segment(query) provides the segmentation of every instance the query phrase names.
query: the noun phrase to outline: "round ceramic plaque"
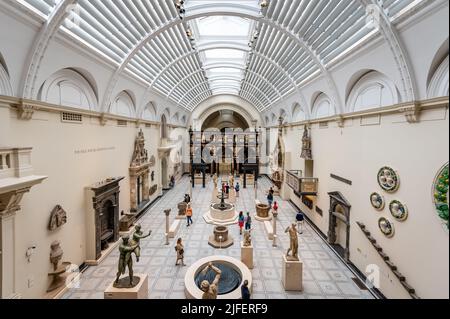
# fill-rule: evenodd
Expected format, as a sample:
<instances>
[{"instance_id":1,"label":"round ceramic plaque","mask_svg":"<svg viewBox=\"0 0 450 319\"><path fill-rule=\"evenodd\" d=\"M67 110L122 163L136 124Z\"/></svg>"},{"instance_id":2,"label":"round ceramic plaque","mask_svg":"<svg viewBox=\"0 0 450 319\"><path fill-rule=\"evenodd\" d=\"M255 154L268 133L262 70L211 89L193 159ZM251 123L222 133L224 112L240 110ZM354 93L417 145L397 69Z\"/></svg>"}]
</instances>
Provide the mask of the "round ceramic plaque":
<instances>
[{"instance_id":1,"label":"round ceramic plaque","mask_svg":"<svg viewBox=\"0 0 450 319\"><path fill-rule=\"evenodd\" d=\"M408 217L408 210L406 206L399 201L398 200L394 200L390 203L389 208L391 213L393 217L399 221L405 221Z\"/></svg>"},{"instance_id":2,"label":"round ceramic plaque","mask_svg":"<svg viewBox=\"0 0 450 319\"><path fill-rule=\"evenodd\" d=\"M391 238L394 236L395 232L394 226L392 222L387 219L383 217L379 219L379 228L380 230L386 237Z\"/></svg>"},{"instance_id":3,"label":"round ceramic plaque","mask_svg":"<svg viewBox=\"0 0 450 319\"><path fill-rule=\"evenodd\" d=\"M371 194L370 199L372 205L376 210L380 211L384 209L385 207L385 200L383 196L378 193L375 192Z\"/></svg>"},{"instance_id":4,"label":"round ceramic plaque","mask_svg":"<svg viewBox=\"0 0 450 319\"><path fill-rule=\"evenodd\" d=\"M400 185L400 180L398 175L396 171L389 167L384 167L378 171L378 182L381 188L387 192L392 193L398 190Z\"/></svg>"}]
</instances>

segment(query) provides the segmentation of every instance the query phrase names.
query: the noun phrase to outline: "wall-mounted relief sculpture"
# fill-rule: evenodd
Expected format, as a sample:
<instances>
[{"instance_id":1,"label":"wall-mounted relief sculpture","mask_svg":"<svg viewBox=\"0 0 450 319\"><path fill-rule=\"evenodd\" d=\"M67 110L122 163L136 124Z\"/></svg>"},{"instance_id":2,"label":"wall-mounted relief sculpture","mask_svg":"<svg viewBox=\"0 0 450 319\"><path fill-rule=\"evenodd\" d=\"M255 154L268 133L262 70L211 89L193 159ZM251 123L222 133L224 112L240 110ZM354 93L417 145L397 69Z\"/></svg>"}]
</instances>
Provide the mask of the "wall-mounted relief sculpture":
<instances>
[{"instance_id":1,"label":"wall-mounted relief sculpture","mask_svg":"<svg viewBox=\"0 0 450 319\"><path fill-rule=\"evenodd\" d=\"M400 179L396 171L393 169L389 167L384 167L379 170L378 175L378 182L381 188L385 191L389 193L393 193L397 191L399 189L400 185Z\"/></svg>"},{"instance_id":2,"label":"wall-mounted relief sculpture","mask_svg":"<svg viewBox=\"0 0 450 319\"><path fill-rule=\"evenodd\" d=\"M391 213L394 218L395 218L399 221L403 221L407 220L408 216L408 210L406 206L404 204L397 200L392 200L389 206L389 208Z\"/></svg>"},{"instance_id":3,"label":"wall-mounted relief sculpture","mask_svg":"<svg viewBox=\"0 0 450 319\"><path fill-rule=\"evenodd\" d=\"M59 205L58 205L52 210L48 227L49 231L53 231L61 227L65 224L67 223L67 214L65 210Z\"/></svg>"},{"instance_id":4,"label":"wall-mounted relief sculpture","mask_svg":"<svg viewBox=\"0 0 450 319\"><path fill-rule=\"evenodd\" d=\"M158 188L158 187L157 185L153 185L150 189L149 191L149 195L152 196L157 192Z\"/></svg>"},{"instance_id":5,"label":"wall-mounted relief sculpture","mask_svg":"<svg viewBox=\"0 0 450 319\"><path fill-rule=\"evenodd\" d=\"M433 196L435 208L439 217L442 221L445 229L449 232L449 166L448 162L445 166L440 169L435 179L433 186Z\"/></svg>"},{"instance_id":6,"label":"wall-mounted relief sculpture","mask_svg":"<svg viewBox=\"0 0 450 319\"><path fill-rule=\"evenodd\" d=\"M389 220L387 218L381 217L383 218L380 218L378 223L380 231L386 236L386 237L391 238L393 237L395 233L395 229L393 223Z\"/></svg>"},{"instance_id":7,"label":"wall-mounted relief sculpture","mask_svg":"<svg viewBox=\"0 0 450 319\"><path fill-rule=\"evenodd\" d=\"M145 148L145 139L143 131L140 130L135 141L135 146L129 170L130 174L130 199L131 213L140 213L142 209L144 209L149 200L149 184L150 166L152 165L152 161L156 161L153 156L150 160L147 150Z\"/></svg>"},{"instance_id":8,"label":"wall-mounted relief sculpture","mask_svg":"<svg viewBox=\"0 0 450 319\"><path fill-rule=\"evenodd\" d=\"M370 199L372 205L376 210L381 211L385 208L385 200L383 196L380 194L375 192L371 194Z\"/></svg>"}]
</instances>

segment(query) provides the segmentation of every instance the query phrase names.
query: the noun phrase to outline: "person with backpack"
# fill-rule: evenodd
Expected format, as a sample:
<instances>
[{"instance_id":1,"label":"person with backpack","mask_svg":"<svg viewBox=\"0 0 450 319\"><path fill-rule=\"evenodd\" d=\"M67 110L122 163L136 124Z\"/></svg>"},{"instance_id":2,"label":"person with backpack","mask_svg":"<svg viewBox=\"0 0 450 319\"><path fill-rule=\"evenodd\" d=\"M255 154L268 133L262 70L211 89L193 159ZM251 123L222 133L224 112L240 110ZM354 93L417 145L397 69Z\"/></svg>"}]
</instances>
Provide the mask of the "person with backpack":
<instances>
[{"instance_id":1,"label":"person with backpack","mask_svg":"<svg viewBox=\"0 0 450 319\"><path fill-rule=\"evenodd\" d=\"M272 192L270 190L267 196L267 200L270 207L272 208L272 207L274 200L274 196Z\"/></svg>"},{"instance_id":2,"label":"person with backpack","mask_svg":"<svg viewBox=\"0 0 450 319\"><path fill-rule=\"evenodd\" d=\"M239 198L240 194L240 186L239 182L238 182L235 187L236 195L237 198Z\"/></svg>"},{"instance_id":3,"label":"person with backpack","mask_svg":"<svg viewBox=\"0 0 450 319\"><path fill-rule=\"evenodd\" d=\"M298 225L297 227L299 231L300 234L303 234L303 230L304 222L305 219L303 214L302 212L298 212L296 216L297 225Z\"/></svg>"}]
</instances>

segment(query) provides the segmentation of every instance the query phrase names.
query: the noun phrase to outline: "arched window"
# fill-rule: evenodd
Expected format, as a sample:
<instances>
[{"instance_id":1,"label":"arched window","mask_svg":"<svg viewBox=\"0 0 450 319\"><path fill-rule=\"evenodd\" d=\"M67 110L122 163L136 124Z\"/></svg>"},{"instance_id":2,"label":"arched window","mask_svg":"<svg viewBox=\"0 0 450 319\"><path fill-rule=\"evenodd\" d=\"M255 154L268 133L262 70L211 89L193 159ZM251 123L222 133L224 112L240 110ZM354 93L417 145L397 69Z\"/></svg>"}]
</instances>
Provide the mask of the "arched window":
<instances>
[{"instance_id":1,"label":"arched window","mask_svg":"<svg viewBox=\"0 0 450 319\"><path fill-rule=\"evenodd\" d=\"M165 114L163 114L161 118L161 139L165 139L168 138L168 132L167 119Z\"/></svg>"},{"instance_id":2,"label":"arched window","mask_svg":"<svg viewBox=\"0 0 450 319\"><path fill-rule=\"evenodd\" d=\"M313 104L313 110L312 114L315 119L323 118L335 115L336 114L334 105L333 104L329 98L325 93L319 93L316 98Z\"/></svg>"},{"instance_id":3,"label":"arched window","mask_svg":"<svg viewBox=\"0 0 450 319\"><path fill-rule=\"evenodd\" d=\"M93 85L80 73L72 69L64 69L55 73L47 79L41 87L38 95L38 99L47 103L95 111L98 109L97 95Z\"/></svg>"},{"instance_id":4,"label":"arched window","mask_svg":"<svg viewBox=\"0 0 450 319\"><path fill-rule=\"evenodd\" d=\"M130 93L126 91L122 91L116 98L112 104L110 109L110 113L122 116L133 118L135 117L135 105L132 97Z\"/></svg>"},{"instance_id":5,"label":"arched window","mask_svg":"<svg viewBox=\"0 0 450 319\"><path fill-rule=\"evenodd\" d=\"M295 104L294 104L292 112L292 122L301 122L306 120L306 114L301 106L297 103Z\"/></svg>"},{"instance_id":6,"label":"arched window","mask_svg":"<svg viewBox=\"0 0 450 319\"><path fill-rule=\"evenodd\" d=\"M376 71L370 71L362 76L352 87L348 96L347 109L349 113L399 104L400 100L398 91L394 83L384 75Z\"/></svg>"},{"instance_id":7,"label":"arched window","mask_svg":"<svg viewBox=\"0 0 450 319\"><path fill-rule=\"evenodd\" d=\"M13 92L7 67L2 55L0 54L0 95L11 96L13 96Z\"/></svg>"},{"instance_id":8,"label":"arched window","mask_svg":"<svg viewBox=\"0 0 450 319\"><path fill-rule=\"evenodd\" d=\"M435 98L440 97L449 96L449 56L447 55L443 62L440 65L435 72L428 86L428 98Z\"/></svg>"},{"instance_id":9,"label":"arched window","mask_svg":"<svg viewBox=\"0 0 450 319\"><path fill-rule=\"evenodd\" d=\"M144 110L142 115L142 119L150 121L156 121L156 109L153 103L151 102L147 104Z\"/></svg>"}]
</instances>

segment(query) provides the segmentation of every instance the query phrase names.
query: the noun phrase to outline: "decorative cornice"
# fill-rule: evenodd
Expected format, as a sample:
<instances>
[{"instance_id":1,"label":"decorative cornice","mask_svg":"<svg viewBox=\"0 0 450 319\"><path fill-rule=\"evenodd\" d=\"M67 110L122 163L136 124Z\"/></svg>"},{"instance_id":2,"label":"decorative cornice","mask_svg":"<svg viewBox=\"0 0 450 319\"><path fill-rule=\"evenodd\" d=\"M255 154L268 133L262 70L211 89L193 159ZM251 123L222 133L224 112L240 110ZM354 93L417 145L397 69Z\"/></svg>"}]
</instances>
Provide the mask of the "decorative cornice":
<instances>
[{"instance_id":1,"label":"decorative cornice","mask_svg":"<svg viewBox=\"0 0 450 319\"><path fill-rule=\"evenodd\" d=\"M31 120L33 116L34 112L37 108L34 106L23 101L17 106L18 116L18 118L22 120Z\"/></svg>"},{"instance_id":2,"label":"decorative cornice","mask_svg":"<svg viewBox=\"0 0 450 319\"><path fill-rule=\"evenodd\" d=\"M412 124L417 123L420 121L420 116L422 109L422 108L418 103L414 103L414 104L409 106L405 106L399 109L399 112L403 113L408 123Z\"/></svg>"}]
</instances>

